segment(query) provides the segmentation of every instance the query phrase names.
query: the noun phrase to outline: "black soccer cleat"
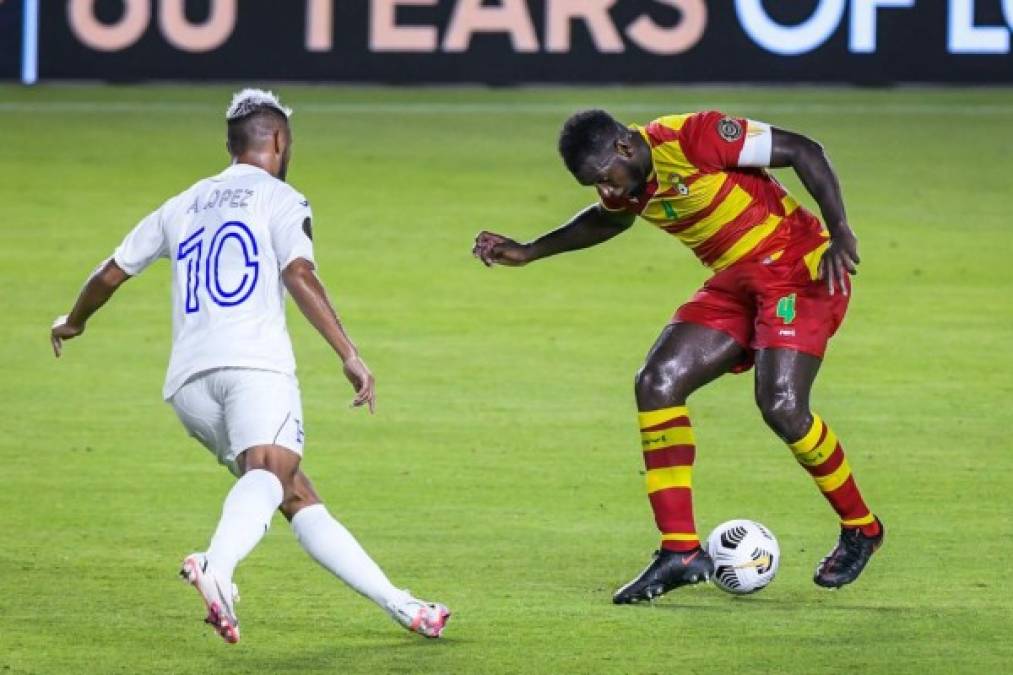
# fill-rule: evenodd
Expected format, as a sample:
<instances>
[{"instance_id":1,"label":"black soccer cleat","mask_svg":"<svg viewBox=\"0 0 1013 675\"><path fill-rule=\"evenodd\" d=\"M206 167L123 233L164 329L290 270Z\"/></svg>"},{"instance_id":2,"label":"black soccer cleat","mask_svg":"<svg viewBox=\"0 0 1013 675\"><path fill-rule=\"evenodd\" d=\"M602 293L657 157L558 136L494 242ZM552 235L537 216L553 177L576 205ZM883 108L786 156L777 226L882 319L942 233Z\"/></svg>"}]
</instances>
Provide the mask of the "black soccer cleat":
<instances>
[{"instance_id":1,"label":"black soccer cleat","mask_svg":"<svg viewBox=\"0 0 1013 675\"><path fill-rule=\"evenodd\" d=\"M708 581L714 572L714 564L711 558L703 549L699 547L690 551L676 552L663 549L656 552L653 561L633 580L618 590L613 597L613 604L630 604L646 600L650 601L675 588Z\"/></svg>"},{"instance_id":2,"label":"black soccer cleat","mask_svg":"<svg viewBox=\"0 0 1013 675\"><path fill-rule=\"evenodd\" d=\"M872 555L881 545L884 539L885 528L877 516L876 521L881 529L879 535L871 538L862 533L861 528L842 528L838 544L817 566L813 582L822 587L835 589L855 581L863 571Z\"/></svg>"}]
</instances>

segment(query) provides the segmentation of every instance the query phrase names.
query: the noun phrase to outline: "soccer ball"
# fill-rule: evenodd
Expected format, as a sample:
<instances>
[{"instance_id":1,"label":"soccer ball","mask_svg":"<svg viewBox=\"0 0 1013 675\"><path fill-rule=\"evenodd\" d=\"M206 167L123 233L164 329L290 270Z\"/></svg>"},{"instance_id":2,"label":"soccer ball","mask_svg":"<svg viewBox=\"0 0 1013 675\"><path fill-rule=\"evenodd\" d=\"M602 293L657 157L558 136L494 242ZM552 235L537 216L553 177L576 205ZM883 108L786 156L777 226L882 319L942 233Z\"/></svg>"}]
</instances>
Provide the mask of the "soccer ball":
<instances>
[{"instance_id":1,"label":"soccer ball","mask_svg":"<svg viewBox=\"0 0 1013 675\"><path fill-rule=\"evenodd\" d=\"M779 545L773 534L764 526L754 521L740 519L725 522L715 528L708 538L705 548L715 563L714 581L722 590L734 594L750 594L765 587L774 579L780 559Z\"/></svg>"}]
</instances>

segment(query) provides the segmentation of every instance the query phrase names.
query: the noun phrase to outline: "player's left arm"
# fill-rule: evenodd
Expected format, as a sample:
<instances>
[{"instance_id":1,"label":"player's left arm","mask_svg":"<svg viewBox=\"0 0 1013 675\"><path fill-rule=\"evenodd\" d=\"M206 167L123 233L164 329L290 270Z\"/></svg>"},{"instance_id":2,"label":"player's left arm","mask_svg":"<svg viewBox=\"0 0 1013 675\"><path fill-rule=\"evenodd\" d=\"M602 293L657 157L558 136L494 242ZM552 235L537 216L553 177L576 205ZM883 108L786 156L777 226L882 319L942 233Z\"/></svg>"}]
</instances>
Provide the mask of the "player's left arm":
<instances>
[{"instance_id":1,"label":"player's left arm","mask_svg":"<svg viewBox=\"0 0 1013 675\"><path fill-rule=\"evenodd\" d=\"M282 282L303 314L341 359L343 373L356 392L352 407L367 406L371 414L375 411L375 378L342 325L337 312L316 272L313 241L312 211L305 197L288 186L280 186L274 197L274 211L270 224L271 242L278 259Z\"/></svg>"},{"instance_id":2,"label":"player's left arm","mask_svg":"<svg viewBox=\"0 0 1013 675\"><path fill-rule=\"evenodd\" d=\"M822 145L806 136L771 126L770 131L770 157L767 165L774 168L791 167L818 205L831 237L829 247L820 262L820 277L827 282L831 295L838 287L845 296L848 292L846 281L847 274L856 274L860 259L858 253L858 241L848 222L839 180ZM743 155L747 155L748 145L743 147Z\"/></svg>"},{"instance_id":3,"label":"player's left arm","mask_svg":"<svg viewBox=\"0 0 1013 675\"><path fill-rule=\"evenodd\" d=\"M356 395L352 403L354 407L367 405L371 413L375 411L375 378L359 355L357 348L345 331L337 313L322 283L316 274L314 264L305 258L297 257L288 264L282 272L283 283L302 313L341 358L345 375L356 390Z\"/></svg>"},{"instance_id":4,"label":"player's left arm","mask_svg":"<svg viewBox=\"0 0 1013 675\"><path fill-rule=\"evenodd\" d=\"M62 355L62 342L83 334L87 322L93 314L107 302L121 285L131 277L113 259L109 259L99 266L86 282L69 314L58 317L51 327L51 341L54 353L57 358Z\"/></svg>"},{"instance_id":5,"label":"player's left arm","mask_svg":"<svg viewBox=\"0 0 1013 675\"><path fill-rule=\"evenodd\" d=\"M848 224L839 181L822 146L808 137L753 120L725 115L717 111L705 111L690 116L682 127L680 141L686 155L702 172L713 172L741 167L752 168L771 168L792 167L807 190L817 202L831 237L830 245L820 263L820 275L827 283L831 294L838 287L847 294L847 275L856 273L859 260L856 237Z\"/></svg>"}]
</instances>

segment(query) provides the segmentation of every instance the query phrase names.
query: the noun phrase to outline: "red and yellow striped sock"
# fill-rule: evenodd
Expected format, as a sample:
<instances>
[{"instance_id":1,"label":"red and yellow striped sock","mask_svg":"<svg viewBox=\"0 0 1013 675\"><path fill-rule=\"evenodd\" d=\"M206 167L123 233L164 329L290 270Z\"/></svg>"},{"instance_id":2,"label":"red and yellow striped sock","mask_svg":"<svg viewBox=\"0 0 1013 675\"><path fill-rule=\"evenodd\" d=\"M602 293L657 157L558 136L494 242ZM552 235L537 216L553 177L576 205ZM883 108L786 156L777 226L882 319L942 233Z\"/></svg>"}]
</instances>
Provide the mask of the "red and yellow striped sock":
<instances>
[{"instance_id":1,"label":"red and yellow striped sock","mask_svg":"<svg viewBox=\"0 0 1013 675\"><path fill-rule=\"evenodd\" d=\"M647 492L661 536L661 547L673 551L688 551L700 546L693 515L691 479L692 467L695 457L695 441L686 406L679 406L657 410L640 412L638 416L646 473Z\"/></svg>"},{"instance_id":2,"label":"red and yellow striped sock","mask_svg":"<svg viewBox=\"0 0 1013 675\"><path fill-rule=\"evenodd\" d=\"M818 415L813 414L813 423L808 433L801 439L789 445L800 465L811 474L819 489L839 516L844 527L859 528L868 536L879 535L879 526L863 499L852 474L843 450L835 434Z\"/></svg>"}]
</instances>

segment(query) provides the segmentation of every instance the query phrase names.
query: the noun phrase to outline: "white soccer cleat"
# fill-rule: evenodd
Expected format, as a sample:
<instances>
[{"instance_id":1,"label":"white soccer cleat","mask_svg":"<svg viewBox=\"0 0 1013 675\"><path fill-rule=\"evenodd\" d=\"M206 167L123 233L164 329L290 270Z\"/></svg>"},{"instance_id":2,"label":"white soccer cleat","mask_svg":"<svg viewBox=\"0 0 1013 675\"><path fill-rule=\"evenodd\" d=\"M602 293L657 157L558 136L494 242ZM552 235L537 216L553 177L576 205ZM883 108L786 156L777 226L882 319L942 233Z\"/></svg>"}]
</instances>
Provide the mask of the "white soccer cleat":
<instances>
[{"instance_id":1,"label":"white soccer cleat","mask_svg":"<svg viewBox=\"0 0 1013 675\"><path fill-rule=\"evenodd\" d=\"M387 608L393 619L408 630L430 638L437 638L441 636L451 616L450 610L442 604L429 602L415 598L406 592L404 599L398 602L389 604Z\"/></svg>"},{"instance_id":2,"label":"white soccer cleat","mask_svg":"<svg viewBox=\"0 0 1013 675\"><path fill-rule=\"evenodd\" d=\"M199 592L206 606L208 613L204 621L212 626L227 643L234 644L240 640L239 622L235 612L235 604L239 601L238 588L233 584L224 584L208 564L206 557L203 553L193 553L184 560L179 575Z\"/></svg>"}]
</instances>

